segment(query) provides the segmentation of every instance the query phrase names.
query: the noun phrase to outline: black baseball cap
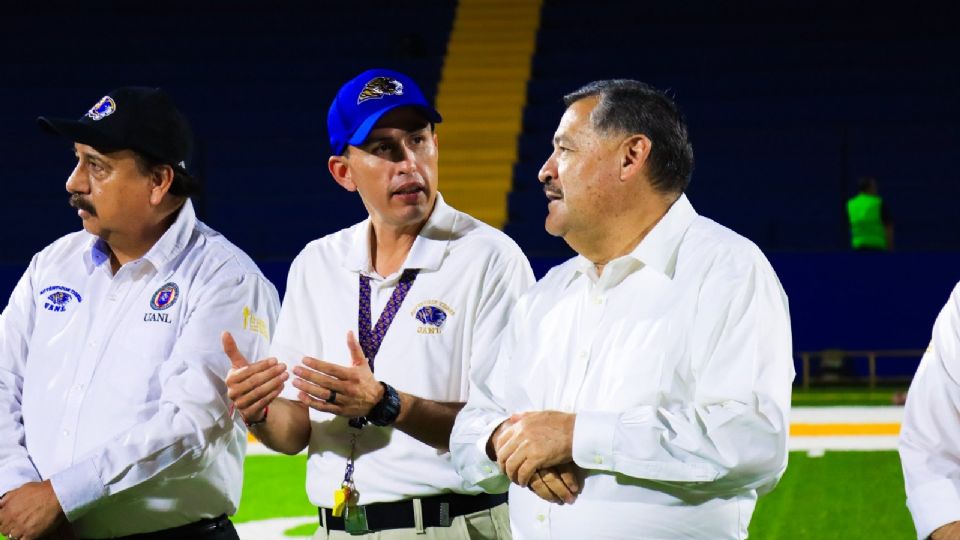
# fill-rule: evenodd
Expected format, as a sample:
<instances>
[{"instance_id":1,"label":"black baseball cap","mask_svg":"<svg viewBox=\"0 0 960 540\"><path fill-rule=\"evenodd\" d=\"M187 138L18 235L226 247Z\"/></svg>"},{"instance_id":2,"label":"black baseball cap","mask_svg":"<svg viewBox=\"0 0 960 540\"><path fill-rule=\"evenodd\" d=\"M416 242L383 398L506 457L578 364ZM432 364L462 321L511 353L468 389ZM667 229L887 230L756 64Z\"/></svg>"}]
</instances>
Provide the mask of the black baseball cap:
<instances>
[{"instance_id":1,"label":"black baseball cap","mask_svg":"<svg viewBox=\"0 0 960 540\"><path fill-rule=\"evenodd\" d=\"M91 107L89 111L77 120L41 117L36 118L40 127L47 132L63 136L106 152L127 149L135 151L184 171L193 145L193 134L185 118L165 92L158 88L140 87L123 87L111 91Z\"/></svg>"}]
</instances>

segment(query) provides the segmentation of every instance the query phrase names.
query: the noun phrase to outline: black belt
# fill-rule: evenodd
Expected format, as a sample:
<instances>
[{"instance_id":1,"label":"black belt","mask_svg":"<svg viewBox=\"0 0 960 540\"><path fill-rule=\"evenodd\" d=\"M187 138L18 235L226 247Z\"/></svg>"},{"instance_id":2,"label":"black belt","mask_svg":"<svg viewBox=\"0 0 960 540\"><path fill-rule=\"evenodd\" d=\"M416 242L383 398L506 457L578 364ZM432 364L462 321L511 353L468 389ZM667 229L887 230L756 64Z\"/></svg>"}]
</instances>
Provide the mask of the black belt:
<instances>
[{"instance_id":1,"label":"black belt","mask_svg":"<svg viewBox=\"0 0 960 540\"><path fill-rule=\"evenodd\" d=\"M233 525L225 514L214 518L207 518L185 525L152 532L129 535L115 538L115 540L183 540L200 539L210 534L233 529Z\"/></svg>"},{"instance_id":2,"label":"black belt","mask_svg":"<svg viewBox=\"0 0 960 540\"><path fill-rule=\"evenodd\" d=\"M441 495L421 498L423 527L449 527L453 518L492 508L507 502L507 494L488 494L470 495L450 493ZM370 531L407 528L415 527L414 509L412 499L401 501L364 505L368 527ZM345 531L344 517L334 517L328 509L319 508L321 526L323 522L323 514L326 509L326 520L327 530Z\"/></svg>"}]
</instances>

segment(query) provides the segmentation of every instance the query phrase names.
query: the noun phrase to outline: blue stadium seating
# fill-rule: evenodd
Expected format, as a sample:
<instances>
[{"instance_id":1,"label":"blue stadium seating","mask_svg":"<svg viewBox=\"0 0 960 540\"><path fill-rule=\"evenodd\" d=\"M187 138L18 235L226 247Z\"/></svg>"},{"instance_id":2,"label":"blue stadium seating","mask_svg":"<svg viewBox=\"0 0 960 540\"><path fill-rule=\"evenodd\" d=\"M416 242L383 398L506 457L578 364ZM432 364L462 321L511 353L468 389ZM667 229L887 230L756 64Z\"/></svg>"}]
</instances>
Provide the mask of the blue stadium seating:
<instances>
[{"instance_id":1,"label":"blue stadium seating","mask_svg":"<svg viewBox=\"0 0 960 540\"><path fill-rule=\"evenodd\" d=\"M534 186L535 172L550 152L549 142L563 109L560 96L593 79L625 77L643 80L672 94L687 117L697 162L689 192L696 209L752 239L767 251L817 252L847 249L845 204L859 175L875 175L896 219L898 251L960 250L960 214L949 208L960 193L955 149L960 143L960 75L954 66L953 51L960 49L960 28L950 22L953 9L945 3L927 2L909 10L886 11L845 2L825 4L814 2L719 4L702 0L679 3L630 4L614 0L594 0L588 9L575 0L548 0L544 5L518 156L513 187L520 193ZM510 231L519 241L536 243L543 198L517 193L510 196Z\"/></svg>"},{"instance_id":2,"label":"blue stadium seating","mask_svg":"<svg viewBox=\"0 0 960 540\"><path fill-rule=\"evenodd\" d=\"M338 86L363 69L382 66L404 70L420 82L429 98L435 94L456 5L455 0L419 1L417 9L385 0L334 3L233 1L196 3L177 0L154 6L108 0L93 7L60 0L5 11L0 46L5 53L0 62L0 98L8 110L0 127L0 159L7 165L2 181L12 201L0 215L0 228L22 231L24 222L33 225L0 254L0 261L18 265L55 238L79 227L75 214L66 204L64 183L73 163L71 145L41 134L34 123L37 115L77 117L110 88L131 84L164 86L189 118L198 137L191 167L204 181L204 191L194 201L202 218L260 261L289 261L306 242L354 222L366 214L358 201L333 183L327 171L326 110Z\"/></svg>"}]
</instances>

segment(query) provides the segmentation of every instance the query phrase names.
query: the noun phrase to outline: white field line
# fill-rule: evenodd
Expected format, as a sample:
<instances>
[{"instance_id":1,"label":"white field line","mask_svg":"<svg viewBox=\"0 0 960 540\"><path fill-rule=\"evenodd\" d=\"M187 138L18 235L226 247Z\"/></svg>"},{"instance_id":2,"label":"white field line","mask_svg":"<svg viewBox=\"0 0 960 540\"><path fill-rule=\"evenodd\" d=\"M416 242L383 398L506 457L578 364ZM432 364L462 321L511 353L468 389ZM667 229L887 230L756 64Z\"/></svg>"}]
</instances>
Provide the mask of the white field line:
<instances>
[{"instance_id":1,"label":"white field line","mask_svg":"<svg viewBox=\"0 0 960 540\"><path fill-rule=\"evenodd\" d=\"M838 406L836 407L794 407L791 412L791 424L900 424L903 418L903 406L878 406L870 407ZM856 435L832 436L790 436L789 446L790 450L804 451L813 450L896 450L896 436ZM276 455L278 454L256 441L248 443L247 455Z\"/></svg>"}]
</instances>

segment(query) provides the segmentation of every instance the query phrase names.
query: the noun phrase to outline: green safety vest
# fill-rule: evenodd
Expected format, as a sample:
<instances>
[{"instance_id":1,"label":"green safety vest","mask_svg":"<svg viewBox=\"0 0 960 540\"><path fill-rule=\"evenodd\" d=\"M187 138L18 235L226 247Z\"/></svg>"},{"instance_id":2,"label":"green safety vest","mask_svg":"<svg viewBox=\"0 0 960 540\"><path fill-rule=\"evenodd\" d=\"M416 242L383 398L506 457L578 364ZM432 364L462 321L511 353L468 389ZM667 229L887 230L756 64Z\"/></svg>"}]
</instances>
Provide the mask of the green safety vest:
<instances>
[{"instance_id":1,"label":"green safety vest","mask_svg":"<svg viewBox=\"0 0 960 540\"><path fill-rule=\"evenodd\" d=\"M876 195L861 193L847 201L847 208L851 230L851 242L854 249L864 248L887 249L887 243L884 225L881 218L881 208L882 198Z\"/></svg>"}]
</instances>

